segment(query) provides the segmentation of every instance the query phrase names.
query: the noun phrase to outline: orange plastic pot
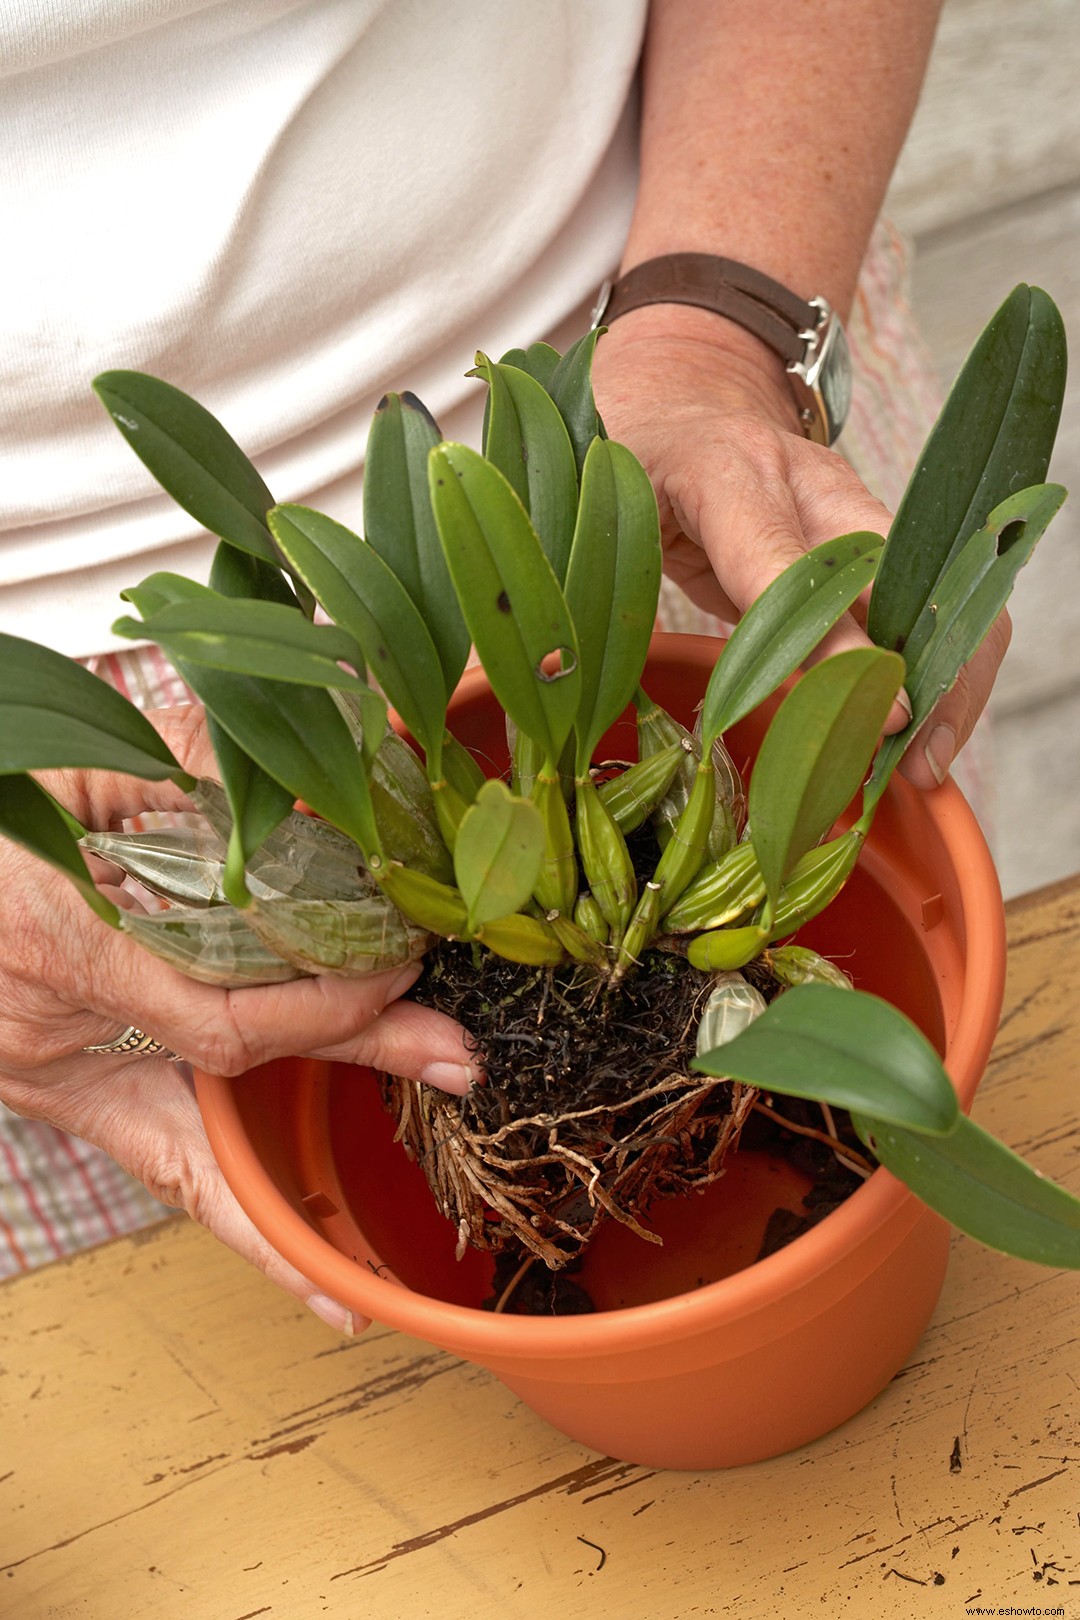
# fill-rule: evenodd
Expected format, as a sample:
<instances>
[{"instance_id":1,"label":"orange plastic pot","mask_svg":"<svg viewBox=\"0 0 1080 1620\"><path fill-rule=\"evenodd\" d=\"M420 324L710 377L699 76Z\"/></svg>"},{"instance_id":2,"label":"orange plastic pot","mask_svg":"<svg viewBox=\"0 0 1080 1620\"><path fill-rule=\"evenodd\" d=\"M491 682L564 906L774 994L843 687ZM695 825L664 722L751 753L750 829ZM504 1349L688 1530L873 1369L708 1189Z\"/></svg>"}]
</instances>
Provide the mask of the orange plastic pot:
<instances>
[{"instance_id":1,"label":"orange plastic pot","mask_svg":"<svg viewBox=\"0 0 1080 1620\"><path fill-rule=\"evenodd\" d=\"M650 1219L665 1241L660 1249L613 1225L602 1230L588 1252L582 1280L598 1308L592 1315L543 1319L487 1312L492 1261L474 1250L455 1261L455 1230L437 1213L421 1173L395 1144L370 1073L350 1066L289 1059L233 1079L197 1076L198 1096L214 1153L240 1203L266 1238L324 1291L357 1311L488 1368L541 1416L575 1440L615 1457L654 1467L701 1469L751 1463L812 1441L862 1409L905 1363L929 1319L944 1280L949 1230L884 1170L878 1170L840 1209L776 1254L754 1261L767 1218L778 1204L794 1207L805 1188L785 1165L755 1152L738 1155L718 1184L701 1194L656 1205ZM913 1018L939 1049L964 1106L969 1106L988 1057L1000 1014L1005 960L1003 908L992 860L970 809L952 784L924 796L895 778L858 867L840 899L800 937L840 960L858 986L886 996ZM661 635L655 639L645 684L651 695L688 723L719 650L713 639ZM506 751L485 680L476 670L467 674L454 700L453 727L497 771L505 767ZM768 704L736 729L729 742L738 764L751 761L768 719ZM608 757L633 755L633 721L627 716L605 741Z\"/></svg>"}]
</instances>

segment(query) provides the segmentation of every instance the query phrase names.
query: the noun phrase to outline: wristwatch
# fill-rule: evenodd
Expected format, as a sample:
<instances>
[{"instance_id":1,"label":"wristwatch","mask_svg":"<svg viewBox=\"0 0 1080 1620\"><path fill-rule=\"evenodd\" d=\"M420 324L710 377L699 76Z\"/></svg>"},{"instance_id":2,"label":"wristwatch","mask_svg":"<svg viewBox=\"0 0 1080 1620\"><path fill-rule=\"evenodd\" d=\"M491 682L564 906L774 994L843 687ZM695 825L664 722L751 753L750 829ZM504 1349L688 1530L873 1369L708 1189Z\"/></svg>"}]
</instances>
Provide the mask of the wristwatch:
<instances>
[{"instance_id":1,"label":"wristwatch","mask_svg":"<svg viewBox=\"0 0 1080 1620\"><path fill-rule=\"evenodd\" d=\"M616 281L605 282L593 315L593 326L606 325L633 309L656 303L683 303L711 310L743 326L776 352L785 362L806 437L827 446L838 438L850 409L852 380L850 354L842 324L826 300L819 296L804 300L759 271L733 260L699 253L679 253L652 259L636 266Z\"/></svg>"}]
</instances>

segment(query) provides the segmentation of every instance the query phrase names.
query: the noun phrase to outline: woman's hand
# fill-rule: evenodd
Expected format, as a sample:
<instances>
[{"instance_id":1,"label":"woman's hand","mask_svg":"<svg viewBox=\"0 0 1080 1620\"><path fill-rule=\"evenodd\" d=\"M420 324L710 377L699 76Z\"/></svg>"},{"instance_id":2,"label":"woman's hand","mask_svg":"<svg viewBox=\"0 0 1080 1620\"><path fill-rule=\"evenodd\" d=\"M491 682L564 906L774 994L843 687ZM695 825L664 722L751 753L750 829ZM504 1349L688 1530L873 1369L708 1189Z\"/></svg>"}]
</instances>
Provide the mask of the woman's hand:
<instances>
[{"instance_id":1,"label":"woman's hand","mask_svg":"<svg viewBox=\"0 0 1080 1620\"><path fill-rule=\"evenodd\" d=\"M650 473L659 503L666 572L703 609L733 624L773 579L807 549L835 536L863 529L886 535L892 518L838 453L807 440L800 432L794 398L780 361L752 335L709 312L677 306L655 306L623 315L599 341L593 369L597 404L609 433L632 449ZM942 698L905 755L900 771L921 788L940 784L984 707L1009 640L1009 620L1004 613L951 692ZM822 643L819 657L868 642L862 628L866 602L859 602ZM896 702L885 729L898 732L909 722L910 710Z\"/></svg>"},{"instance_id":2,"label":"woman's hand","mask_svg":"<svg viewBox=\"0 0 1080 1620\"><path fill-rule=\"evenodd\" d=\"M462 1032L449 1018L399 998L420 973L418 963L355 981L321 976L268 987L222 990L189 980L98 919L61 875L9 842L0 841L0 1098L17 1113L43 1119L104 1149L164 1203L182 1208L339 1330L353 1332L366 1325L323 1296L259 1236L232 1196L211 1154L190 1083L191 1065L222 1075L235 1075L277 1056L308 1055L370 1065L463 1094L473 1075ZM102 773L49 773L47 787L88 827L104 830L145 809L185 808L186 800L171 784L150 784ZM153 719L178 758L194 775L208 772L212 763L200 709L164 711ZM150 1033L186 1061L86 1053L83 1047L109 1041L130 1024ZM115 901L118 872L91 857L96 879Z\"/></svg>"}]
</instances>

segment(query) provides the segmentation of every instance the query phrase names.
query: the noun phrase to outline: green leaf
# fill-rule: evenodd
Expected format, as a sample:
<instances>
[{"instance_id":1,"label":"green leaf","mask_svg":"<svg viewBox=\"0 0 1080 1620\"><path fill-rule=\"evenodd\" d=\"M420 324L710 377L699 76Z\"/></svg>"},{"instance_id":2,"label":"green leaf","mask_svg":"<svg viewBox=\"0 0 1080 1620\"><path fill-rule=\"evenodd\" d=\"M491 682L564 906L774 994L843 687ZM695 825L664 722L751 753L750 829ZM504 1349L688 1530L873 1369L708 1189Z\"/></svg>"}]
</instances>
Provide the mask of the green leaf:
<instances>
[{"instance_id":1,"label":"green leaf","mask_svg":"<svg viewBox=\"0 0 1080 1620\"><path fill-rule=\"evenodd\" d=\"M211 714L207 714L207 728L233 818L222 882L227 899L241 908L251 900L245 874L246 864L292 809L293 796L254 762L234 741ZM256 597L299 609L292 592L279 570L223 542L216 551L210 574L210 588L227 597Z\"/></svg>"},{"instance_id":2,"label":"green leaf","mask_svg":"<svg viewBox=\"0 0 1080 1620\"><path fill-rule=\"evenodd\" d=\"M446 557L469 630L497 698L516 725L543 748L548 759L556 763L573 725L582 689L576 637L563 594L528 517L505 478L479 455L463 446L445 443L431 453L429 467L434 511Z\"/></svg>"},{"instance_id":3,"label":"green leaf","mask_svg":"<svg viewBox=\"0 0 1080 1620\"><path fill-rule=\"evenodd\" d=\"M364 471L363 501L365 538L402 583L422 615L439 653L446 691L454 691L468 657L470 640L450 579L431 508L427 466L429 452L442 438L436 423L418 398L409 392L384 396L375 414L367 442Z\"/></svg>"},{"instance_id":4,"label":"green leaf","mask_svg":"<svg viewBox=\"0 0 1080 1620\"><path fill-rule=\"evenodd\" d=\"M601 334L600 329L592 329L572 345L561 358L547 386L566 424L580 474L590 445L596 436L607 437L596 407L591 380L591 371L596 344Z\"/></svg>"},{"instance_id":5,"label":"green leaf","mask_svg":"<svg viewBox=\"0 0 1080 1620\"><path fill-rule=\"evenodd\" d=\"M1056 1268L1080 1269L1080 1199L1045 1177L964 1115L947 1136L930 1139L859 1113L853 1119L860 1136L879 1160L924 1202L964 1232L992 1248L1020 1258Z\"/></svg>"},{"instance_id":6,"label":"green leaf","mask_svg":"<svg viewBox=\"0 0 1080 1620\"><path fill-rule=\"evenodd\" d=\"M499 779L486 782L460 823L454 850L455 880L468 909L468 932L473 934L477 927L517 911L527 902L538 877L543 856L544 834L541 814L529 801L514 796Z\"/></svg>"},{"instance_id":7,"label":"green leaf","mask_svg":"<svg viewBox=\"0 0 1080 1620\"><path fill-rule=\"evenodd\" d=\"M965 540L985 523L991 511L1012 492L1044 481L1060 415L1066 372L1066 341L1060 314L1045 292L1022 284L1013 291L985 328L960 372L924 448L891 527L870 603L867 628L872 641L910 656L909 642L921 618L920 639L930 632L924 616L942 574Z\"/></svg>"},{"instance_id":8,"label":"green leaf","mask_svg":"<svg viewBox=\"0 0 1080 1620\"><path fill-rule=\"evenodd\" d=\"M752 924L739 927L721 928L698 934L691 940L687 949L687 959L692 966L704 972L731 971L741 968L758 957L768 942L768 930Z\"/></svg>"},{"instance_id":9,"label":"green leaf","mask_svg":"<svg viewBox=\"0 0 1080 1620\"><path fill-rule=\"evenodd\" d=\"M241 908L250 898L245 876L246 863L291 807L293 796L254 762L235 742L208 709L207 728L234 820L230 829L223 883L227 898ZM271 598L296 613L297 623L311 630L278 572L248 555L224 544L217 548L211 571L212 590L180 575L159 571L123 593L147 619L176 603L197 603L213 599L217 590L232 598L252 584L268 590ZM192 666L177 656L176 669L195 691L199 677L193 677ZM283 599L273 580L278 580L287 596Z\"/></svg>"},{"instance_id":10,"label":"green leaf","mask_svg":"<svg viewBox=\"0 0 1080 1620\"><path fill-rule=\"evenodd\" d=\"M224 542L216 548L209 578L209 587L223 596L271 601L301 611L293 588L278 566L269 564Z\"/></svg>"},{"instance_id":11,"label":"green leaf","mask_svg":"<svg viewBox=\"0 0 1080 1620\"><path fill-rule=\"evenodd\" d=\"M29 776L22 774L0 775L0 834L16 842L57 869L73 882L85 900L100 917L114 927L118 925L119 911L95 886L77 843L65 819L48 794Z\"/></svg>"},{"instance_id":12,"label":"green leaf","mask_svg":"<svg viewBox=\"0 0 1080 1620\"><path fill-rule=\"evenodd\" d=\"M961 669L979 647L1010 596L1018 573L1030 558L1045 529L1065 499L1066 491L1058 485L1044 485L1019 492L996 507L985 527L969 538L941 578L932 600L934 629L909 666L905 684L914 715L903 731L884 740L876 760L867 805L876 805L892 772L941 695L952 688Z\"/></svg>"},{"instance_id":13,"label":"green leaf","mask_svg":"<svg viewBox=\"0 0 1080 1620\"><path fill-rule=\"evenodd\" d=\"M99 374L92 386L122 434L164 490L203 527L224 540L276 567L280 562L264 516L274 502L271 493L240 447L211 413L179 389L155 377L138 372L116 370Z\"/></svg>"},{"instance_id":14,"label":"green leaf","mask_svg":"<svg viewBox=\"0 0 1080 1620\"><path fill-rule=\"evenodd\" d=\"M710 678L702 710L702 738L706 747L771 694L807 657L872 579L883 543L879 536L859 531L820 544L788 567L753 603L737 624Z\"/></svg>"},{"instance_id":15,"label":"green leaf","mask_svg":"<svg viewBox=\"0 0 1080 1620\"><path fill-rule=\"evenodd\" d=\"M114 623L114 633L133 639L156 641L175 662L196 663L237 673L304 685L362 689L367 683L340 667L339 659L363 670L363 659L354 637L333 625L315 625L289 607L274 602L228 599L201 587L198 593L153 609L142 621L124 617Z\"/></svg>"},{"instance_id":16,"label":"green leaf","mask_svg":"<svg viewBox=\"0 0 1080 1620\"><path fill-rule=\"evenodd\" d=\"M574 451L563 418L546 389L525 371L490 360L478 352L473 374L485 378L490 389L484 441L484 456L503 473L528 512L545 553L560 584L564 583L574 533L577 508L578 474Z\"/></svg>"},{"instance_id":17,"label":"green leaf","mask_svg":"<svg viewBox=\"0 0 1080 1620\"><path fill-rule=\"evenodd\" d=\"M96 768L115 770L150 780L185 779L183 769L149 721L121 694L71 659L38 644L12 635L0 634L0 773L49 768Z\"/></svg>"},{"instance_id":18,"label":"green leaf","mask_svg":"<svg viewBox=\"0 0 1080 1620\"><path fill-rule=\"evenodd\" d=\"M638 897L638 886L632 859L622 833L600 799L597 789L586 772L578 782L575 797L575 840L586 884L617 941L621 939L634 913Z\"/></svg>"},{"instance_id":19,"label":"green leaf","mask_svg":"<svg viewBox=\"0 0 1080 1620\"><path fill-rule=\"evenodd\" d=\"M293 685L222 671L205 665L178 664L178 672L242 751L293 795L358 843L370 867L381 864L381 844L376 827L367 778L350 729L327 692L316 687Z\"/></svg>"},{"instance_id":20,"label":"green leaf","mask_svg":"<svg viewBox=\"0 0 1080 1620\"><path fill-rule=\"evenodd\" d=\"M207 714L208 732L233 816L233 823L223 875L223 889L227 899L239 907L245 906L250 898L245 876L247 863L293 807L293 795L265 772L241 749L213 716Z\"/></svg>"},{"instance_id":21,"label":"green leaf","mask_svg":"<svg viewBox=\"0 0 1080 1620\"><path fill-rule=\"evenodd\" d=\"M940 1137L953 1129L960 1115L953 1087L937 1053L915 1025L887 1002L864 993L820 984L796 987L775 998L768 1007L738 1038L692 1063L701 1072L743 1080L769 1091L872 1113L878 1119Z\"/></svg>"},{"instance_id":22,"label":"green leaf","mask_svg":"<svg viewBox=\"0 0 1080 1620\"><path fill-rule=\"evenodd\" d=\"M207 587L187 577L166 571L160 571L147 576L135 586L125 587L121 594L122 599L132 604L144 619L175 602L199 601L215 594Z\"/></svg>"},{"instance_id":23,"label":"green leaf","mask_svg":"<svg viewBox=\"0 0 1080 1620\"><path fill-rule=\"evenodd\" d=\"M379 685L418 741L438 775L448 696L438 652L421 614L402 582L378 553L344 526L306 507L291 504L274 508L269 515L270 526L283 552L333 620L359 643Z\"/></svg>"},{"instance_id":24,"label":"green leaf","mask_svg":"<svg viewBox=\"0 0 1080 1620\"><path fill-rule=\"evenodd\" d=\"M640 679L654 626L661 571L660 531L656 502L650 479L628 450L610 441L595 439L586 458L582 478L580 508L565 586L566 599L576 630L581 662L582 698L576 723L577 747L576 775L583 775L603 734L629 703Z\"/></svg>"},{"instance_id":25,"label":"green leaf","mask_svg":"<svg viewBox=\"0 0 1080 1620\"><path fill-rule=\"evenodd\" d=\"M535 342L526 349L516 348L509 350L500 357L500 364L512 366L525 371L544 387L547 392L551 394L553 382L561 357L557 350L545 342Z\"/></svg>"},{"instance_id":26,"label":"green leaf","mask_svg":"<svg viewBox=\"0 0 1080 1620\"><path fill-rule=\"evenodd\" d=\"M904 678L904 662L898 655L875 648L856 648L824 660L802 676L782 703L767 732L752 773L749 792L749 817L753 845L771 904L775 909L783 881L800 857L818 843L861 786L891 704Z\"/></svg>"}]
</instances>

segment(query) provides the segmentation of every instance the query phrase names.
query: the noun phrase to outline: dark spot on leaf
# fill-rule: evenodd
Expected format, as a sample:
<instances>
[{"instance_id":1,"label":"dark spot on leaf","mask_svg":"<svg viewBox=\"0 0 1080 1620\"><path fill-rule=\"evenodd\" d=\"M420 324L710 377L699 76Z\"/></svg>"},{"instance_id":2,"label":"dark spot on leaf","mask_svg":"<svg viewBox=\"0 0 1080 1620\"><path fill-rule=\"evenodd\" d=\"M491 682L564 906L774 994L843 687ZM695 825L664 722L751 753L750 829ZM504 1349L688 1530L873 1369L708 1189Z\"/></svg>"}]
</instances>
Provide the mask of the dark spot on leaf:
<instances>
[{"instance_id":1,"label":"dark spot on leaf","mask_svg":"<svg viewBox=\"0 0 1080 1620\"><path fill-rule=\"evenodd\" d=\"M496 604L499 611L507 614L511 612L511 605L508 593L504 590L499 593Z\"/></svg>"},{"instance_id":2,"label":"dark spot on leaf","mask_svg":"<svg viewBox=\"0 0 1080 1620\"><path fill-rule=\"evenodd\" d=\"M375 414L381 413L389 408L390 400L388 395L384 394L377 405Z\"/></svg>"},{"instance_id":3,"label":"dark spot on leaf","mask_svg":"<svg viewBox=\"0 0 1080 1620\"><path fill-rule=\"evenodd\" d=\"M1022 520L1015 520L1004 527L999 533L996 545L996 552L998 556L1003 556L1016 544L1022 540L1026 530L1026 523Z\"/></svg>"},{"instance_id":4,"label":"dark spot on leaf","mask_svg":"<svg viewBox=\"0 0 1080 1620\"><path fill-rule=\"evenodd\" d=\"M438 425L431 413L423 402L411 391L405 391L401 396L401 401L406 407L419 413L434 428L437 433L439 432Z\"/></svg>"},{"instance_id":5,"label":"dark spot on leaf","mask_svg":"<svg viewBox=\"0 0 1080 1620\"><path fill-rule=\"evenodd\" d=\"M823 559L824 567L829 568L834 567L836 563L836 559L830 556Z\"/></svg>"}]
</instances>

